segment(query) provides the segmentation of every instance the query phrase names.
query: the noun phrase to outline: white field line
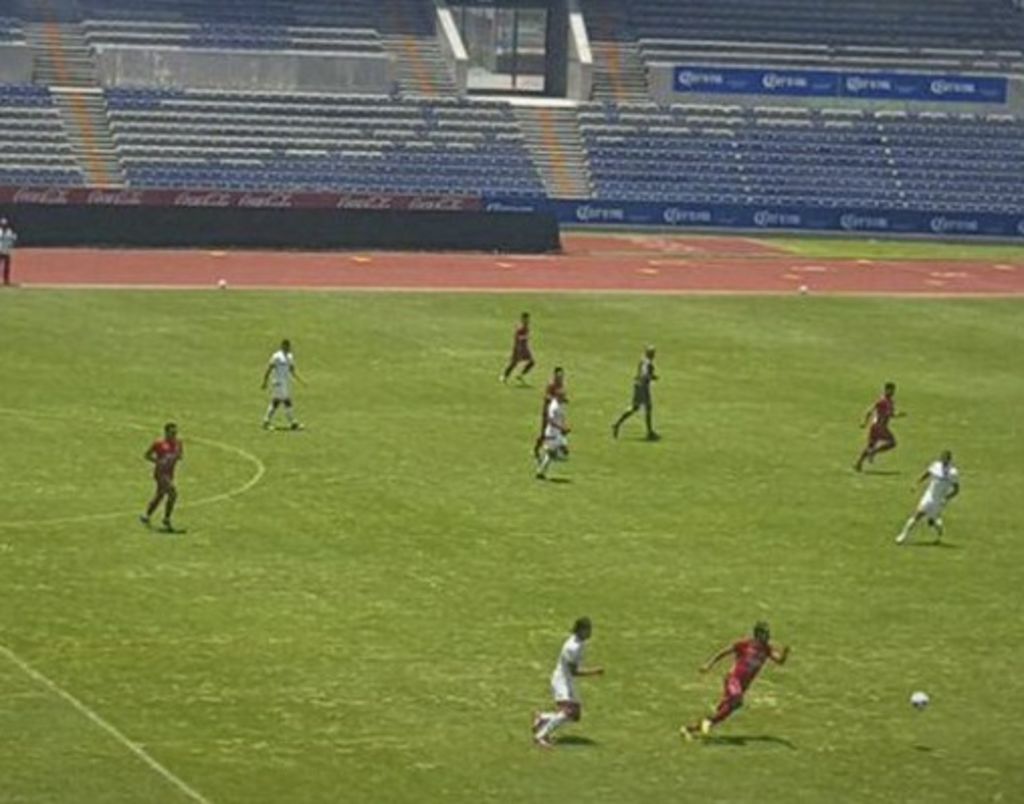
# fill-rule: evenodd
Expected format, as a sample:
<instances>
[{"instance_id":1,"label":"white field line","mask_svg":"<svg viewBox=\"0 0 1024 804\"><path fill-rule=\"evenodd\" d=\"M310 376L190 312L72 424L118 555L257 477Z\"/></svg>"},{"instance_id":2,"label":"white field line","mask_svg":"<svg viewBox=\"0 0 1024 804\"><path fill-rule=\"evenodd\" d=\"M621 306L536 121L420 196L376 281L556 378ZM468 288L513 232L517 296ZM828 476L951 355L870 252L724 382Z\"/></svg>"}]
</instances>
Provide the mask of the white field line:
<instances>
[{"instance_id":1,"label":"white field line","mask_svg":"<svg viewBox=\"0 0 1024 804\"><path fill-rule=\"evenodd\" d=\"M255 472L246 482L234 489L179 505L179 509L190 509L228 500L246 493L259 483L266 473L266 466L257 456L242 448L212 439L196 436L190 436L190 440L209 445L236 454L250 462L255 468ZM13 521L0 521L0 529L7 528L63 524L114 519L131 516L136 511L119 511L112 512L40 519ZM39 418L64 419L69 418L58 414L50 414L7 408L0 408L0 412ZM151 429L142 425L131 423L124 423L120 425L142 430Z\"/></svg>"},{"instance_id":2,"label":"white field line","mask_svg":"<svg viewBox=\"0 0 1024 804\"><path fill-rule=\"evenodd\" d=\"M756 297L797 295L795 290L686 289L680 288L580 288L493 286L485 287L463 286L368 286L244 285L232 285L230 289L222 291L211 285L181 284L27 283L20 286L28 290L95 290L128 291L198 291L229 293L242 291L319 293L486 294L612 295L633 296L667 295L684 296L715 296ZM1024 296L1024 290L996 291L947 291L847 290L817 290L811 287L811 295L834 297L953 299L998 299L1019 298Z\"/></svg>"},{"instance_id":3,"label":"white field line","mask_svg":"<svg viewBox=\"0 0 1024 804\"><path fill-rule=\"evenodd\" d=\"M136 743L69 692L30 665L12 650L0 643L0 653L32 679L55 695L63 700L98 727L108 734L150 768L190 799L201 804L213 804L208 799L155 759Z\"/></svg>"}]
</instances>

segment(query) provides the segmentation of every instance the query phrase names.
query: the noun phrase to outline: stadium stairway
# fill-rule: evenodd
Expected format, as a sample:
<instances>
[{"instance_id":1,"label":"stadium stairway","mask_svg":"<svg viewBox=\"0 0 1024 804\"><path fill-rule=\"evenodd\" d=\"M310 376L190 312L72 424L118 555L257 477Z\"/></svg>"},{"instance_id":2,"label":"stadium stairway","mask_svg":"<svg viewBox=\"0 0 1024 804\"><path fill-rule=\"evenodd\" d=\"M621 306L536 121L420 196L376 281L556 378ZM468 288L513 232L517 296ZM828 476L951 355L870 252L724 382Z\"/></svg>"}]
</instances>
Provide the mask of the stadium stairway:
<instances>
[{"instance_id":1,"label":"stadium stairway","mask_svg":"<svg viewBox=\"0 0 1024 804\"><path fill-rule=\"evenodd\" d=\"M86 88L82 87L52 86L51 93L62 120L66 134L76 160L85 172L89 185L103 187L121 187L126 183L109 126L106 104L102 91L97 87Z\"/></svg>"},{"instance_id":2,"label":"stadium stairway","mask_svg":"<svg viewBox=\"0 0 1024 804\"><path fill-rule=\"evenodd\" d=\"M456 95L456 85L436 39L433 19L434 5L416 0L384 0L379 6L381 38L385 48L393 57L396 65L396 82L399 93L406 96L449 97Z\"/></svg>"},{"instance_id":3,"label":"stadium stairway","mask_svg":"<svg viewBox=\"0 0 1024 804\"><path fill-rule=\"evenodd\" d=\"M33 51L34 65L33 78L36 83L45 85L91 87L96 86L96 70L94 62L80 25L76 22L49 20L27 22L24 27L26 39Z\"/></svg>"},{"instance_id":4,"label":"stadium stairway","mask_svg":"<svg viewBox=\"0 0 1024 804\"><path fill-rule=\"evenodd\" d=\"M526 139L531 155L550 196L562 198L587 198L591 196L590 170L575 108L543 106L517 106L513 110Z\"/></svg>"},{"instance_id":5,"label":"stadium stairway","mask_svg":"<svg viewBox=\"0 0 1024 804\"><path fill-rule=\"evenodd\" d=\"M585 7L585 17L591 40L591 46L594 56L594 76L592 98L598 102L629 103L642 103L650 100L646 69L637 41L633 35L626 4L612 0L592 0Z\"/></svg>"}]
</instances>

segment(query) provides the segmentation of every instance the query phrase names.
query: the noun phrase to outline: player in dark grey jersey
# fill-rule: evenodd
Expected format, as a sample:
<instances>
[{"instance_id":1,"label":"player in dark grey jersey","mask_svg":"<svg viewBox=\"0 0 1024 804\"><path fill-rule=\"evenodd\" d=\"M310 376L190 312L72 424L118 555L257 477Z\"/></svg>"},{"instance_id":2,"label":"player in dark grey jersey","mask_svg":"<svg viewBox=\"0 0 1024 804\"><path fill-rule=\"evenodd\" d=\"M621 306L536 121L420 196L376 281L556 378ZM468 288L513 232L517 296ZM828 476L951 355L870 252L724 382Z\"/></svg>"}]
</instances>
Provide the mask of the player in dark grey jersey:
<instances>
[{"instance_id":1,"label":"player in dark grey jersey","mask_svg":"<svg viewBox=\"0 0 1024 804\"><path fill-rule=\"evenodd\" d=\"M651 383L658 379L654 365L655 350L653 346L647 346L644 351L644 355L638 366L634 382L633 395L631 407L621 415L612 427L613 437L617 438L622 424L643 406L645 412L646 436L647 440L658 440L659 436L653 429L652 415L653 407L651 392Z\"/></svg>"}]
</instances>

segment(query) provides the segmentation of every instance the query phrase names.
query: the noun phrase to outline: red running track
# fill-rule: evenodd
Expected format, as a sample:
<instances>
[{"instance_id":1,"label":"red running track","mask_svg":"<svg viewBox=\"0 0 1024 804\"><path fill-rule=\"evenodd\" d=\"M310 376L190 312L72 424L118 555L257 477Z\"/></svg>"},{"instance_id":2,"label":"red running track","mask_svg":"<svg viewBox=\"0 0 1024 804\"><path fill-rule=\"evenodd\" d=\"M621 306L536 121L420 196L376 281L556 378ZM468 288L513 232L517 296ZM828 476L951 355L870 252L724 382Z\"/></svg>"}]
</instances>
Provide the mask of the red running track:
<instances>
[{"instance_id":1,"label":"red running track","mask_svg":"<svg viewBox=\"0 0 1024 804\"><path fill-rule=\"evenodd\" d=\"M642 235L567 235L563 254L534 256L519 255L353 252L158 251L71 249L20 249L14 259L15 280L23 286L79 286L161 288L211 288L222 278L233 288L263 288L502 291L560 291L718 293L791 293L805 286L809 292L835 294L885 294L1018 296L1024 294L1024 257L1006 262L973 260L947 262L802 258L746 238Z\"/></svg>"}]
</instances>

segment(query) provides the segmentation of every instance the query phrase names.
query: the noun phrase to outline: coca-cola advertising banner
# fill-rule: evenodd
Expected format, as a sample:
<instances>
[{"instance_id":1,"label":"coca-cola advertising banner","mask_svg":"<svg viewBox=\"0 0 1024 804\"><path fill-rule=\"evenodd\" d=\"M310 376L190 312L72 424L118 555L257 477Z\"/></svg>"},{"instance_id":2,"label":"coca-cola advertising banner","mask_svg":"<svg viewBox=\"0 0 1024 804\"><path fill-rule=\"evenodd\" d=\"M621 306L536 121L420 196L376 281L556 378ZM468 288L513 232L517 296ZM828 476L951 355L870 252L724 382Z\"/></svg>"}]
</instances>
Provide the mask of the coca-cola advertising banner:
<instances>
[{"instance_id":1,"label":"coca-cola advertising banner","mask_svg":"<svg viewBox=\"0 0 1024 804\"><path fill-rule=\"evenodd\" d=\"M98 206L150 206L187 208L326 209L412 212L416 211L449 212L481 211L483 202L479 197L448 195L401 195L358 193L318 193L262 191L240 192L212 190L158 190L40 187L0 187L0 204L27 204L65 206L77 205Z\"/></svg>"}]
</instances>

